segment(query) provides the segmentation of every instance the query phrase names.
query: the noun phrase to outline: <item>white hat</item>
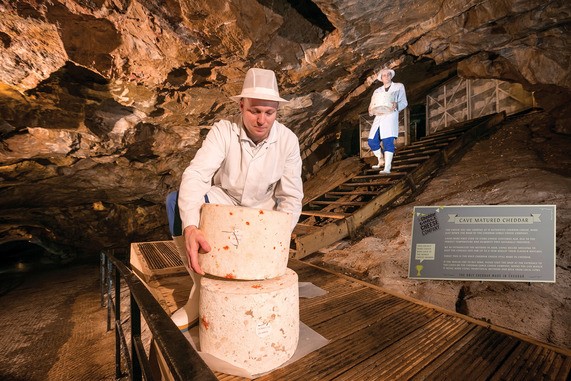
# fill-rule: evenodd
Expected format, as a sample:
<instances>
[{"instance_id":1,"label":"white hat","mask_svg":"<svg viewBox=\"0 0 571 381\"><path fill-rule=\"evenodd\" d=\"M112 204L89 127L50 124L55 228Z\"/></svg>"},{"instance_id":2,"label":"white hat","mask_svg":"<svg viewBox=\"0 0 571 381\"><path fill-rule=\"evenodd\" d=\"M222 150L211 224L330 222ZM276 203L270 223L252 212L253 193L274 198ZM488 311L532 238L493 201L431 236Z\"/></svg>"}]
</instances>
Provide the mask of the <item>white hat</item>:
<instances>
[{"instance_id":1,"label":"white hat","mask_svg":"<svg viewBox=\"0 0 571 381\"><path fill-rule=\"evenodd\" d=\"M381 80L381 77L384 72L388 72L390 75L392 81L392 77L393 79L395 75L395 71L391 69L386 68L382 68L384 69L381 69L377 76L378 79Z\"/></svg>"},{"instance_id":2,"label":"white hat","mask_svg":"<svg viewBox=\"0 0 571 381\"><path fill-rule=\"evenodd\" d=\"M243 98L250 98L274 101L280 102L280 104L287 103L288 101L280 97L275 73L271 70L256 68L250 68L247 73L244 81L242 91L239 95L229 97L238 103Z\"/></svg>"}]
</instances>

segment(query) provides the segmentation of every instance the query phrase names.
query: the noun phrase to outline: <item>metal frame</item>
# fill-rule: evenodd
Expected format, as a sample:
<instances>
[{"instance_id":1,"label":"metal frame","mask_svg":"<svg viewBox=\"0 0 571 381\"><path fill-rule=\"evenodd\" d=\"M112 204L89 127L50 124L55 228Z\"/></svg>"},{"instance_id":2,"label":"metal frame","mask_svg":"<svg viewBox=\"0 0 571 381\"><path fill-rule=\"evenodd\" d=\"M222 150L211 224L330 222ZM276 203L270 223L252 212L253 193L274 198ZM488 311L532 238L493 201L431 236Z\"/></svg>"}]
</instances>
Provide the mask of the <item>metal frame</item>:
<instances>
[{"instance_id":1,"label":"metal frame","mask_svg":"<svg viewBox=\"0 0 571 381\"><path fill-rule=\"evenodd\" d=\"M209 368L142 282L130 269L114 256L113 251L101 252L100 264L101 268L101 305L107 307L107 329L111 331L111 316L114 315L115 343L115 375L117 379L128 376L130 380L153 380L153 374L150 360L147 356L141 337L141 317L142 315L151 332L153 340L161 354L169 370L169 378L176 381L216 381L217 377ZM130 345L127 344L126 336L121 323L121 307L120 303L121 279L125 281L130 293ZM123 372L122 357L124 357L127 373Z\"/></svg>"}]
</instances>

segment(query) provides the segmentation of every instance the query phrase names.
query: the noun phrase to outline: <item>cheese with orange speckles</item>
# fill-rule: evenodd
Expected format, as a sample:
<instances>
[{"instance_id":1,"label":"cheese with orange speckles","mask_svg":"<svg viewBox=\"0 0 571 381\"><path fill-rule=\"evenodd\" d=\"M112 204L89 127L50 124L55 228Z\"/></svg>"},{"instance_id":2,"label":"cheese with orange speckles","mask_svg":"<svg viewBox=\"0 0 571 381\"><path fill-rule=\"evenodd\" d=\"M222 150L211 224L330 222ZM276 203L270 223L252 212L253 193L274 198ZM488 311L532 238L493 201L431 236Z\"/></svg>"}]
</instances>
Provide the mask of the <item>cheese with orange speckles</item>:
<instances>
[{"instance_id":1,"label":"cheese with orange speckles","mask_svg":"<svg viewBox=\"0 0 571 381\"><path fill-rule=\"evenodd\" d=\"M198 258L201 268L208 274L229 279L249 280L264 279L269 279L284 275L289 257L291 215L283 212L217 204L204 204L201 211L200 227L211 247L211 251L207 253L201 253Z\"/></svg>"},{"instance_id":2,"label":"cheese with orange speckles","mask_svg":"<svg viewBox=\"0 0 571 381\"><path fill-rule=\"evenodd\" d=\"M278 367L291 358L297 347L299 336L299 303L298 276L294 271L288 268L285 275L272 279L252 281L233 281L203 277L201 282L199 335L200 341L200 350L246 370L253 375L270 371Z\"/></svg>"}]
</instances>

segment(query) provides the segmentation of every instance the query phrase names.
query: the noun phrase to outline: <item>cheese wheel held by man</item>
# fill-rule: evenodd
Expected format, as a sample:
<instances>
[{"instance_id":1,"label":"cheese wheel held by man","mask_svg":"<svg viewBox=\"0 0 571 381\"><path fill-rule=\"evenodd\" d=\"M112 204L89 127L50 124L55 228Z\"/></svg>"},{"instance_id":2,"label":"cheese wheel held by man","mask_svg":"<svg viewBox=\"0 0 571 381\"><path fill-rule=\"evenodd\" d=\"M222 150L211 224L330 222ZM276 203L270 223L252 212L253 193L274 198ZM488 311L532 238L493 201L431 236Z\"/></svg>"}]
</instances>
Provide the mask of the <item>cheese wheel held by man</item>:
<instances>
[{"instance_id":1,"label":"cheese wheel held by man","mask_svg":"<svg viewBox=\"0 0 571 381\"><path fill-rule=\"evenodd\" d=\"M210 253L200 253L198 257L199 264L204 272L211 275L228 279L249 280L271 279L285 274L289 255L291 215L284 212L235 206L215 204L204 204L201 211L200 228L203 232L211 247Z\"/></svg>"}]
</instances>

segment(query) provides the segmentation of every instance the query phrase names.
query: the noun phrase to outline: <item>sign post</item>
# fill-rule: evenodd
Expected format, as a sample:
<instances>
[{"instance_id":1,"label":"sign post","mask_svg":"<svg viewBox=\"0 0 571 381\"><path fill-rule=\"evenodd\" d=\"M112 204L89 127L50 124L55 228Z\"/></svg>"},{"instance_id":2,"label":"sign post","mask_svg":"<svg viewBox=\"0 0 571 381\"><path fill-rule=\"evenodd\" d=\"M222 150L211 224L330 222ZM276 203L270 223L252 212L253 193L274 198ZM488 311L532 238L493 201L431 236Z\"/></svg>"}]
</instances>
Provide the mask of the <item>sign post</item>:
<instances>
[{"instance_id":1,"label":"sign post","mask_svg":"<svg viewBox=\"0 0 571 381\"><path fill-rule=\"evenodd\" d=\"M521 205L519 206L442 206L438 207L422 206L414 207L411 253L409 263L409 278L414 279L541 282L555 282L555 255L556 251L555 236L556 205Z\"/></svg>"}]
</instances>

